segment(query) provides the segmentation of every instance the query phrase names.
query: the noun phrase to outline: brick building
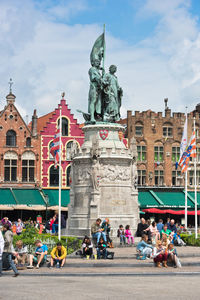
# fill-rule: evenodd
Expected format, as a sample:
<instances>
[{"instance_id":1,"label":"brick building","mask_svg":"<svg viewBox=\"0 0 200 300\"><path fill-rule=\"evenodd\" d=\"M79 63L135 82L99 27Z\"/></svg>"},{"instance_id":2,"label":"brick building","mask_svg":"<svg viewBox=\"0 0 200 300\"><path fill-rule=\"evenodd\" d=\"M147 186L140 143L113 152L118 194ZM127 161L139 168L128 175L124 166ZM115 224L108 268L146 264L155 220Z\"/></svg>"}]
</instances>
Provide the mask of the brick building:
<instances>
[{"instance_id":1,"label":"brick building","mask_svg":"<svg viewBox=\"0 0 200 300\"><path fill-rule=\"evenodd\" d=\"M32 120L29 125L26 124L15 106L15 96L10 88L10 93L6 96L7 104L0 114L0 213L0 217L6 215L14 219L25 216L25 218L34 217L39 213L45 217L47 210L56 210L58 207L58 181L59 167L54 169L54 160L50 153L50 146L60 122L59 110L61 106L62 116L62 194L62 210L67 212L67 206L70 200L69 195L70 184L69 180L72 145L78 148L82 145L84 137L82 131L73 115L68 107L64 98L61 100L59 106L53 111L43 116L38 118L35 109L32 118Z\"/></svg>"},{"instance_id":2,"label":"brick building","mask_svg":"<svg viewBox=\"0 0 200 300\"><path fill-rule=\"evenodd\" d=\"M138 156L137 160L139 199L142 208L153 207L184 209L184 195L185 177L181 172L180 166L176 170L176 162L178 162L180 154L180 145L182 137L185 120L185 113L173 112L168 108L168 99L165 99L165 109L164 114L161 112L156 112L149 110L141 112L137 111L133 114L130 110L127 113L127 118L119 122L127 126L126 135L130 144L131 137L135 137L137 146ZM195 122L197 142L197 183L199 189L200 181L200 136L199 132L200 126L200 104L196 108L193 112L188 113L188 141L192 134L194 118L195 116ZM194 188L194 165L192 159L188 171L188 190L191 192L187 194L191 209L194 207L194 196L192 192ZM199 199L197 204L200 205Z\"/></svg>"},{"instance_id":3,"label":"brick building","mask_svg":"<svg viewBox=\"0 0 200 300\"><path fill-rule=\"evenodd\" d=\"M37 133L36 123L35 121L37 117L35 111L33 117L32 127L30 130L29 128L22 118L15 105L15 95L10 91L6 98L7 99L7 103L4 109L0 113L0 137L1 135L0 144L0 187L31 187L33 188L40 183L40 138Z\"/></svg>"}]
</instances>

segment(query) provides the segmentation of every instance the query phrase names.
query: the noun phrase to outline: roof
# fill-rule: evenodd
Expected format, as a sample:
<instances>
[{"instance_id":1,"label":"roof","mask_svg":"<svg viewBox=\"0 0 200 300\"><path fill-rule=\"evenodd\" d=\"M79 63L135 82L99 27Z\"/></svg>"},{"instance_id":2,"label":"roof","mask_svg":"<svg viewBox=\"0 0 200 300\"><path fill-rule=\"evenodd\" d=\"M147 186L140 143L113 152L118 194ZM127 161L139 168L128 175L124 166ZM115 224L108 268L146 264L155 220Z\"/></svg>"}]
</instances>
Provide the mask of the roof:
<instances>
[{"instance_id":1,"label":"roof","mask_svg":"<svg viewBox=\"0 0 200 300\"><path fill-rule=\"evenodd\" d=\"M55 112L53 111L45 115L38 118L37 121L37 132L40 133L46 125L46 124L53 115ZM31 121L28 126L30 129L32 126L32 121Z\"/></svg>"}]
</instances>

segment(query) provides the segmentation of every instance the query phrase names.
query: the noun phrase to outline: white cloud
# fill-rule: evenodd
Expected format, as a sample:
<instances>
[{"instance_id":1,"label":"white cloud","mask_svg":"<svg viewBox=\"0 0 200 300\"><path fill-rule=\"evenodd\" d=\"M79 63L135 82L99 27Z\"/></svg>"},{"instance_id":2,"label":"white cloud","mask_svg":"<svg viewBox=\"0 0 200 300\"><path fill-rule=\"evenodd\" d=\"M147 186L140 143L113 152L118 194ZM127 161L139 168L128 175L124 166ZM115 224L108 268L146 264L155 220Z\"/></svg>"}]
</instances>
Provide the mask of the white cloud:
<instances>
[{"instance_id":1,"label":"white cloud","mask_svg":"<svg viewBox=\"0 0 200 300\"><path fill-rule=\"evenodd\" d=\"M60 2L54 7L36 8L31 0L24 1L21 7L21 1L0 1L0 93L1 99L0 103L2 107L6 104L1 100L8 92L8 81L11 76L15 83L13 90L17 97L16 102L19 107L23 107L23 115L29 113L29 120L34 108L38 109L38 115L45 114L54 109L57 105L61 97L61 92L65 91L67 101L75 116L79 117L76 109L87 110L89 82L88 74L89 64L89 56L93 43L103 29L95 24L70 26L60 21L69 18L71 14L77 13L76 9L81 11L87 9L87 2L78 1ZM127 109L138 110L146 110L150 108L156 111L161 111L164 107L163 99L169 97L169 106L174 110L183 110L188 100L191 111L198 101L200 93L200 36L197 21L189 12L190 1L176 0L170 0L162 1L148 0L140 10L139 15L145 17L159 16L154 35L136 45L129 45L125 42L115 38L108 32L106 36L107 49L106 56L106 68L115 63L118 67L117 77L124 91L122 114L125 118ZM54 20L59 17L59 23Z\"/></svg>"}]
</instances>

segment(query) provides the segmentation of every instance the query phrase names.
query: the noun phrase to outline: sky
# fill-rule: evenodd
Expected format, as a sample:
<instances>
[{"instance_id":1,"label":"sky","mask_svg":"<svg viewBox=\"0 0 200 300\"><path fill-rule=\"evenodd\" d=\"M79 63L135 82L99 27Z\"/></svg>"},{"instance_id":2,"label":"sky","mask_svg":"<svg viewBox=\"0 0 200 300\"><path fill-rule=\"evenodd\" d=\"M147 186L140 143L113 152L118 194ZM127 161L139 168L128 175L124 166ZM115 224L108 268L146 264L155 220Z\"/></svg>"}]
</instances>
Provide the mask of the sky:
<instances>
[{"instance_id":1,"label":"sky","mask_svg":"<svg viewBox=\"0 0 200 300\"><path fill-rule=\"evenodd\" d=\"M89 84L88 71L90 67L90 53L95 40L103 32L103 24L106 24L106 44L105 67L107 72L111 64L117 65L117 75L119 83L124 92L122 101L121 116L126 118L127 110L138 111L150 110L159 111L164 111L164 97L169 99L168 105L171 110L185 112L186 105L189 111L193 110L200 99L200 0L194 0L43 0L0 0L0 111L6 104L5 98L9 91L8 79L13 78L12 92L16 95L16 105L23 117L28 116L29 122L35 107L39 116L53 111L60 101L62 91L66 94L65 98L72 112L78 120L82 122L81 115L75 110L80 109L87 112Z\"/></svg>"}]
</instances>

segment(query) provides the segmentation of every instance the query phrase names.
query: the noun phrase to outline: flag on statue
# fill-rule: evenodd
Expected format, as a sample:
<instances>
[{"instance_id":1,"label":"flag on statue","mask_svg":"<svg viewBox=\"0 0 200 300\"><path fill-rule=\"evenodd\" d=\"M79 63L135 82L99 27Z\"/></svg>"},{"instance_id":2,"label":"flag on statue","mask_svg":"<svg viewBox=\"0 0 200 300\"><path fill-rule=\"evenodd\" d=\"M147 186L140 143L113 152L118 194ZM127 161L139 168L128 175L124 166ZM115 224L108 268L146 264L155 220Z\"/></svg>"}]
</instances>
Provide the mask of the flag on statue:
<instances>
[{"instance_id":1,"label":"flag on statue","mask_svg":"<svg viewBox=\"0 0 200 300\"><path fill-rule=\"evenodd\" d=\"M51 144L50 152L54 158L54 165L56 169L57 167L58 162L59 164L60 150L60 128L58 128L54 137L54 139L52 143Z\"/></svg>"},{"instance_id":2,"label":"flag on statue","mask_svg":"<svg viewBox=\"0 0 200 300\"><path fill-rule=\"evenodd\" d=\"M190 157L196 157L196 142L195 131L193 131L193 133L191 137L189 142L189 146L187 147L186 151L184 151L182 156L179 162L179 164L182 170L182 172L186 172L189 165Z\"/></svg>"}]
</instances>

